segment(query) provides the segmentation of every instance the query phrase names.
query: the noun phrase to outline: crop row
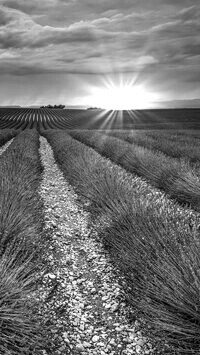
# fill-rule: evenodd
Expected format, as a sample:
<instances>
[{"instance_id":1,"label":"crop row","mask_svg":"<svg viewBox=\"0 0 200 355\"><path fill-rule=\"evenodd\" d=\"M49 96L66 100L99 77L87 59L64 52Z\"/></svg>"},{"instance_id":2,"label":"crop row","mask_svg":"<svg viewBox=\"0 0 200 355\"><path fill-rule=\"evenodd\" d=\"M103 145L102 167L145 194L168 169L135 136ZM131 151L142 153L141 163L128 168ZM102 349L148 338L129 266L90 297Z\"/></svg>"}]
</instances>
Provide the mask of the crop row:
<instances>
[{"instance_id":1,"label":"crop row","mask_svg":"<svg viewBox=\"0 0 200 355\"><path fill-rule=\"evenodd\" d=\"M130 172L144 178L151 183L151 185L164 191L172 198L175 199L181 203L188 204L195 210L200 211L200 182L198 177L188 164L183 160L175 159L167 156L160 152L156 152L143 147L128 143L117 138L109 136L93 131L76 131L72 130L68 132L75 138L93 148L103 155L109 158L116 163L120 165Z\"/></svg>"},{"instance_id":2,"label":"crop row","mask_svg":"<svg viewBox=\"0 0 200 355\"><path fill-rule=\"evenodd\" d=\"M197 137L191 133L187 135L181 135L172 131L169 134L158 131L156 132L147 131L143 132L139 131L111 131L107 133L115 137L136 145L142 146L149 149L159 151L169 156L177 158L184 158L189 160L194 163L200 161L200 134L197 139Z\"/></svg>"},{"instance_id":3,"label":"crop row","mask_svg":"<svg viewBox=\"0 0 200 355\"><path fill-rule=\"evenodd\" d=\"M98 109L87 110L81 109L69 109L27 108L22 108L0 108L0 129L9 128L20 129L22 130L26 128L33 129L31 128L44 129L54 129L58 128L73 129L77 128L88 129L143 129L147 130L158 129L189 129L197 130L200 129L199 120L199 110L146 110L124 111L109 111Z\"/></svg>"},{"instance_id":4,"label":"crop row","mask_svg":"<svg viewBox=\"0 0 200 355\"><path fill-rule=\"evenodd\" d=\"M92 112L88 112L87 110L72 110L54 109L56 110L48 109L43 109L20 108L14 109L0 110L0 129L16 129L23 130L27 128L32 129L37 128L38 130L59 128L60 129L64 128L66 129L77 128L81 126L88 126L92 128L96 121L94 118L96 114ZM100 115L100 121L104 121L108 115L103 111L104 113ZM97 121L99 126L100 123L97 116Z\"/></svg>"},{"instance_id":5,"label":"crop row","mask_svg":"<svg viewBox=\"0 0 200 355\"><path fill-rule=\"evenodd\" d=\"M40 320L35 308L36 304L34 297L35 286L37 282L39 273L42 271L42 261L40 256L42 248L42 231L43 225L42 202L37 192L40 182L40 178L42 169L38 151L39 141L37 132L33 130L27 130L18 135L0 158L0 272L1 276L0 285L0 353L13 355L16 354L32 354L37 347L44 345L43 331L40 325Z\"/></svg>"},{"instance_id":6,"label":"crop row","mask_svg":"<svg viewBox=\"0 0 200 355\"><path fill-rule=\"evenodd\" d=\"M2 130L4 131L0 131L0 147L4 145L6 143L11 139L15 137L17 133L17 131L11 130Z\"/></svg>"},{"instance_id":7,"label":"crop row","mask_svg":"<svg viewBox=\"0 0 200 355\"><path fill-rule=\"evenodd\" d=\"M0 115L0 129L7 129L5 128L14 129L18 129L23 130L27 128L32 129L36 128L39 129L61 128L65 127L70 128L71 114L63 110L56 110L56 112L52 114L51 110L45 109L24 109L18 108L20 109L11 109L4 112Z\"/></svg>"},{"instance_id":8,"label":"crop row","mask_svg":"<svg viewBox=\"0 0 200 355\"><path fill-rule=\"evenodd\" d=\"M200 314L199 309L200 271L200 250L198 225L199 221L199 215L181 208L175 203L169 200L160 192L150 187L146 182L139 178L134 178L123 169L104 158L91 148L72 138L63 131L44 131L43 135L47 138L53 149L55 158L68 181L74 186L80 196L87 198L90 202L89 208L93 215L107 216L104 230L101 225L102 238L112 257L127 278L127 283L130 290L129 300L133 306L137 308L138 314L151 324L151 331L154 337L167 340L170 346L169 353L176 350L178 354L189 353L200 348Z\"/></svg>"}]
</instances>

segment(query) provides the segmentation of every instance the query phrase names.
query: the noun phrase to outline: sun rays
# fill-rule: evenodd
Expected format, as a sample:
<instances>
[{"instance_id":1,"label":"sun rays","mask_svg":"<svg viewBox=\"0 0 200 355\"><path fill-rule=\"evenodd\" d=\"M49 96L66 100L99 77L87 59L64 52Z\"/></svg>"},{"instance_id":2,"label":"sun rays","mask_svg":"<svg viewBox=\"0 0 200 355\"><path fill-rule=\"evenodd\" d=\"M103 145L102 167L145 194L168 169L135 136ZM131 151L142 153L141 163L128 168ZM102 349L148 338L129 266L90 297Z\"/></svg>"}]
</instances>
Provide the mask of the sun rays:
<instances>
[{"instance_id":1,"label":"sun rays","mask_svg":"<svg viewBox=\"0 0 200 355\"><path fill-rule=\"evenodd\" d=\"M138 73L137 75L129 74L131 75L105 76L95 85L88 85L84 88L88 95L85 98L84 103L93 107L96 107L102 109L96 111L93 117L94 125L98 124L102 129L112 129L114 126L122 129L126 126L131 126L135 123L139 123L141 115L136 110L142 110L154 107L154 103L159 99L159 95L154 92L149 88L148 84L139 82Z\"/></svg>"},{"instance_id":2,"label":"sun rays","mask_svg":"<svg viewBox=\"0 0 200 355\"><path fill-rule=\"evenodd\" d=\"M138 84L136 83L137 79L136 77L132 77L128 80L126 80L122 77L112 79L108 77L103 80L102 84L97 86L93 86L89 88L90 96L89 94L88 99L94 106L108 110L128 110L143 109L152 107L153 102L157 101L158 97L155 93L152 93L144 83Z\"/></svg>"}]
</instances>

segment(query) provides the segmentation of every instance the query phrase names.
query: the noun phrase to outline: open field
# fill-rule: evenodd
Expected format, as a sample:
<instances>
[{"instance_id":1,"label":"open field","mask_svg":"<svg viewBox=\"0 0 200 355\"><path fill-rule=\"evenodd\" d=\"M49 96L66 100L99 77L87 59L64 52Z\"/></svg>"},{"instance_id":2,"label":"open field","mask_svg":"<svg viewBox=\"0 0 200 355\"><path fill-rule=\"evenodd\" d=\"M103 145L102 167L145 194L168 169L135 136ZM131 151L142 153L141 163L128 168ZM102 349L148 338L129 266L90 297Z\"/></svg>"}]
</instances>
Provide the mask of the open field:
<instances>
[{"instance_id":1,"label":"open field","mask_svg":"<svg viewBox=\"0 0 200 355\"><path fill-rule=\"evenodd\" d=\"M182 130L200 130L200 123L199 119L200 113L200 109L182 109L150 110L120 111L109 111L98 109L87 110L75 109L54 109L54 110L46 108L42 109L24 108L0 108L0 130L6 128L23 129L28 128L49 129L53 128L68 129L138 129L147 130L160 129L165 130L169 129Z\"/></svg>"},{"instance_id":2,"label":"open field","mask_svg":"<svg viewBox=\"0 0 200 355\"><path fill-rule=\"evenodd\" d=\"M94 110L77 110L23 109L0 109L0 258L1 280L0 303L0 354L67 355L117 355L200 354L200 312L199 307L200 275L200 135L198 119L200 110L154 110L133 112L136 118L130 129L118 129L130 126L127 111L124 119L120 121L120 112L111 118L109 112ZM109 129L109 119L112 119L114 129ZM172 112L177 118L172 120Z\"/></svg>"}]
</instances>

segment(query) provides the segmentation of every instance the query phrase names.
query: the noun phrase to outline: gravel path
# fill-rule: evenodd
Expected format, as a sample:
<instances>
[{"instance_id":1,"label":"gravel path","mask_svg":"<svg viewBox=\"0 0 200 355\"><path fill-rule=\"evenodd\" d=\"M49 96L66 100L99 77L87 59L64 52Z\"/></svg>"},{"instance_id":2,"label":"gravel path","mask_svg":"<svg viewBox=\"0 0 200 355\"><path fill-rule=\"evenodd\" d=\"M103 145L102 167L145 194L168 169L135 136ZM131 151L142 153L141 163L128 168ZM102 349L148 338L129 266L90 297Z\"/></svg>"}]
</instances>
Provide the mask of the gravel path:
<instances>
[{"instance_id":1,"label":"gravel path","mask_svg":"<svg viewBox=\"0 0 200 355\"><path fill-rule=\"evenodd\" d=\"M44 276L38 297L42 300L42 310L51 329L53 344L51 351L44 350L43 355L52 353L57 354L114 355L151 354L151 345L141 335L137 321L131 321L131 312L125 301L125 296L122 286L123 280L110 261L108 254L103 247L96 231L89 223L89 214L83 210L72 187L68 184L55 162L51 148L45 138L41 137L40 155L44 166L43 179L40 191L45 207L45 227L50 239L49 247L46 251L46 259L49 269L48 273Z\"/></svg>"},{"instance_id":2,"label":"gravel path","mask_svg":"<svg viewBox=\"0 0 200 355\"><path fill-rule=\"evenodd\" d=\"M1 147L0 148L0 155L4 154L3 153L9 146L12 142L14 138L13 138L10 140Z\"/></svg>"}]
</instances>

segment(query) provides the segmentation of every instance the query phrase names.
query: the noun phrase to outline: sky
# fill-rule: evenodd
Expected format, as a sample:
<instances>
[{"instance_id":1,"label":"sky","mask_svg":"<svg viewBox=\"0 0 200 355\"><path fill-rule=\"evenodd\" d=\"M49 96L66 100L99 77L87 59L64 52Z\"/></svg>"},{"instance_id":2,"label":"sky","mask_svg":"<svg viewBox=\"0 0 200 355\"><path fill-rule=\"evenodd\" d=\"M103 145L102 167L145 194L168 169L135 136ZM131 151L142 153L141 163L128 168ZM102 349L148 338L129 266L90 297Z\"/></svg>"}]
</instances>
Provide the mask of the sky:
<instances>
[{"instance_id":1,"label":"sky","mask_svg":"<svg viewBox=\"0 0 200 355\"><path fill-rule=\"evenodd\" d=\"M108 104L123 98L124 104L131 100L135 107L145 105L153 107L164 102L195 102L189 100L200 99L200 1L184 0L8 0L0 0L0 106L7 105L22 105L20 106L55 104L100 106L104 103Z\"/></svg>"}]
</instances>

